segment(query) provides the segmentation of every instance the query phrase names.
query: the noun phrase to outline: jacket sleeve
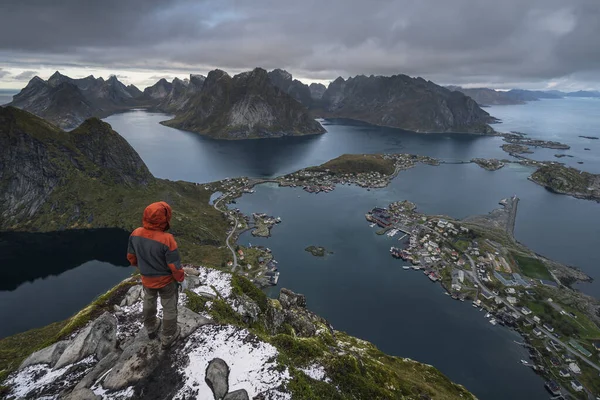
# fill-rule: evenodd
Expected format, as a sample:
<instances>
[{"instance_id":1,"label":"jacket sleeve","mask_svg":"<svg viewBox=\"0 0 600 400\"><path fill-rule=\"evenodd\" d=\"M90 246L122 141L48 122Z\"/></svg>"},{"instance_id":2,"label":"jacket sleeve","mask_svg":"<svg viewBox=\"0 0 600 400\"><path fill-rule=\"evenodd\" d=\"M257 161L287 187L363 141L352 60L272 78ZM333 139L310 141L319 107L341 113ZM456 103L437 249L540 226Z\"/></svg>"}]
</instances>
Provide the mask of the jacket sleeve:
<instances>
[{"instance_id":1,"label":"jacket sleeve","mask_svg":"<svg viewBox=\"0 0 600 400\"><path fill-rule=\"evenodd\" d=\"M128 247L127 258L130 263L131 266L137 266L137 258L136 256L134 247L132 243L132 236L129 237Z\"/></svg>"},{"instance_id":2,"label":"jacket sleeve","mask_svg":"<svg viewBox=\"0 0 600 400\"><path fill-rule=\"evenodd\" d=\"M169 247L165 255L166 262L170 269L172 274L176 281L181 282L184 280L185 276L183 269L182 269L180 256L175 239L170 234L169 243Z\"/></svg>"}]
</instances>

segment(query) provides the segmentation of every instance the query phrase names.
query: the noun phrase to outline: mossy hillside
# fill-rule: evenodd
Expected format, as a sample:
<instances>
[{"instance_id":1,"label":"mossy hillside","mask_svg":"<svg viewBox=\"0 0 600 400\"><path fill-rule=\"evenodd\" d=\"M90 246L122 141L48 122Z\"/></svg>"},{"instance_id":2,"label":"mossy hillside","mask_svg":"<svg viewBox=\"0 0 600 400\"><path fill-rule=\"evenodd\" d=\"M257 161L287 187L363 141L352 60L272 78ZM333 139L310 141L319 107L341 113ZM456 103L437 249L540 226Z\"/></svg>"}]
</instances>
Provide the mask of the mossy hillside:
<instances>
[{"instance_id":1,"label":"mossy hillside","mask_svg":"<svg viewBox=\"0 0 600 400\"><path fill-rule=\"evenodd\" d=\"M208 203L212 192L205 188L214 186L155 179L149 172L143 162L127 142L107 124L95 118L86 121L78 128L71 132L64 132L40 118L16 108L0 108L0 139L7 141L6 153L0 153L0 159L4 156L10 160L16 157L25 163L32 176L22 177L18 169L8 169L0 182L0 187L19 184L25 193L40 187L37 197L29 199L27 204L21 204L18 210L10 210L10 218L0 218L0 230L44 232L68 229L77 229L115 227L131 230L141 225L141 217L145 206L156 201L167 201L174 210L171 230L180 244L182 255L187 262L204 263L218 266L228 250L223 247L228 225L226 218ZM37 202L41 202L41 206L33 207ZM30 156L33 151L38 157ZM19 191L13 194L18 198Z\"/></svg>"},{"instance_id":2,"label":"mossy hillside","mask_svg":"<svg viewBox=\"0 0 600 400\"><path fill-rule=\"evenodd\" d=\"M308 171L316 171L323 172L327 170L331 173L336 174L352 174L378 172L385 175L391 175L395 170L395 165L394 160L385 158L381 155L375 154L346 154L327 162L319 166L307 168Z\"/></svg>"}]
</instances>

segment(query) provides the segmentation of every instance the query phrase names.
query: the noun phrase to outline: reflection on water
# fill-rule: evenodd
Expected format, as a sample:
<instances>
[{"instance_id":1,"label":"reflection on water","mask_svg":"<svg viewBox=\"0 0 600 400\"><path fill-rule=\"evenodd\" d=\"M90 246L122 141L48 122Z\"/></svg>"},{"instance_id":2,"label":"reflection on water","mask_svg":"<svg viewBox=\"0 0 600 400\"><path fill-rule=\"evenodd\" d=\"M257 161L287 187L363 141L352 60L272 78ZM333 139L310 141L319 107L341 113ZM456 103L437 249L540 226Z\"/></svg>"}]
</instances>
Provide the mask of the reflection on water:
<instances>
[{"instance_id":1,"label":"reflection on water","mask_svg":"<svg viewBox=\"0 0 600 400\"><path fill-rule=\"evenodd\" d=\"M127 247L128 233L117 229L103 229L84 231L68 231L48 233L18 233L0 232L0 262L3 278L0 283L0 337L6 336L67 318L89 303L98 295L104 292L132 273L125 256Z\"/></svg>"}]
</instances>

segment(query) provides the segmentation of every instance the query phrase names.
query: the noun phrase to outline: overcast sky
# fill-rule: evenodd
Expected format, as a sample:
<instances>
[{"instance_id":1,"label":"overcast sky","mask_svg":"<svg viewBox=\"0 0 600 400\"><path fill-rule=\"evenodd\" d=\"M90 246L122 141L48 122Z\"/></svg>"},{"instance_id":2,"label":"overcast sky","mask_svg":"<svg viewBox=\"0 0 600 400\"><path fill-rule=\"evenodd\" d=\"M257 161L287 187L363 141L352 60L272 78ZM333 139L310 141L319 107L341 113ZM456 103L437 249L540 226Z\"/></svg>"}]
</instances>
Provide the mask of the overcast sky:
<instances>
[{"instance_id":1,"label":"overcast sky","mask_svg":"<svg viewBox=\"0 0 600 400\"><path fill-rule=\"evenodd\" d=\"M0 0L0 88L21 88L36 74L46 80L56 69L72 77L117 75L123 82L145 87L162 77L184 77L190 73L205 73L217 67L234 74L260 66L267 69L283 68L307 83L315 81L326 83L338 76L407 74L426 78L440 84L510 88L600 89L600 0L237 0L36 0Z\"/></svg>"}]
</instances>

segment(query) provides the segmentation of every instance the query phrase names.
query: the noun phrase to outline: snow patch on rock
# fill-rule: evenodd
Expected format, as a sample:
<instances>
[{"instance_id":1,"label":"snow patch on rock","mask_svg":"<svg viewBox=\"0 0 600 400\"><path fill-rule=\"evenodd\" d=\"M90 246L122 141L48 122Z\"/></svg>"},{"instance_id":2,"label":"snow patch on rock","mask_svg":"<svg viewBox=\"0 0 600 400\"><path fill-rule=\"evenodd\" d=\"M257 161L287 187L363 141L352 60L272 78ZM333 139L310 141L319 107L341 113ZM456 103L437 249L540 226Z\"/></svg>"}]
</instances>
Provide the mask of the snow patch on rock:
<instances>
[{"instance_id":1,"label":"snow patch on rock","mask_svg":"<svg viewBox=\"0 0 600 400\"><path fill-rule=\"evenodd\" d=\"M226 299L230 297L232 293L231 274L230 274L213 269L204 267L200 267L198 268L201 285L191 290L198 295L203 292L208 293L213 293L221 296Z\"/></svg>"},{"instance_id":2,"label":"snow patch on rock","mask_svg":"<svg viewBox=\"0 0 600 400\"><path fill-rule=\"evenodd\" d=\"M277 367L277 349L271 345L262 341L245 329L233 326L213 325L204 325L189 337L183 352L189 356L189 364L178 371L185 377L184 387L176 394L175 399L185 399L193 396L199 399L212 398L212 392L204 380L207 366L212 359L220 358L226 362L230 368L229 383L229 391L244 389L248 392L250 399L261 394L265 400L284 400L291 399L290 395L284 391L284 385L291 379L287 368L281 371Z\"/></svg>"},{"instance_id":3,"label":"snow patch on rock","mask_svg":"<svg viewBox=\"0 0 600 400\"><path fill-rule=\"evenodd\" d=\"M327 382L331 382L331 379L327 377L326 372L323 366L317 364L313 364L305 368L300 368L300 370L306 374L309 377L316 380Z\"/></svg>"},{"instance_id":4,"label":"snow patch on rock","mask_svg":"<svg viewBox=\"0 0 600 400\"><path fill-rule=\"evenodd\" d=\"M88 356L80 361L55 370L47 364L37 364L26 367L8 378L4 384L11 387L11 395L18 399L25 398L57 398L57 393L61 387L68 386L78 381L95 365L96 361L95 356Z\"/></svg>"}]
</instances>

